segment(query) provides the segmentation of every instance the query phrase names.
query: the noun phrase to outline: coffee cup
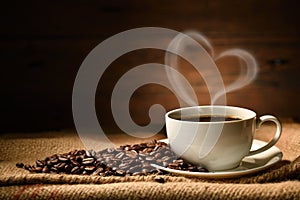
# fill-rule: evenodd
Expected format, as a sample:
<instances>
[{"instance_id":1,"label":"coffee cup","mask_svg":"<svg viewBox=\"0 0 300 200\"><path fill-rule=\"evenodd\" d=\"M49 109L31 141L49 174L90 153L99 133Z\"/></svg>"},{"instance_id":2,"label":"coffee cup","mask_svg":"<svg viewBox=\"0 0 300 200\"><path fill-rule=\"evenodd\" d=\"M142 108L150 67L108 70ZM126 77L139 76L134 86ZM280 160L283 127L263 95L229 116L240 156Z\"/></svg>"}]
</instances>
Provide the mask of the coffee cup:
<instances>
[{"instance_id":1,"label":"coffee cup","mask_svg":"<svg viewBox=\"0 0 300 200\"><path fill-rule=\"evenodd\" d=\"M167 135L171 148L178 156L187 161L196 165L205 167L210 171L219 171L231 169L237 167L245 156L249 156L263 152L272 147L280 139L282 128L280 121L275 117L271 115L266 115L258 117L254 111L244 108L229 106L218 106L210 105L208 106L200 106L181 108L170 111L165 114ZM253 136L262 123L267 121L270 121L276 123L276 131L272 140L264 146L253 151L250 150L253 142Z\"/></svg>"}]
</instances>

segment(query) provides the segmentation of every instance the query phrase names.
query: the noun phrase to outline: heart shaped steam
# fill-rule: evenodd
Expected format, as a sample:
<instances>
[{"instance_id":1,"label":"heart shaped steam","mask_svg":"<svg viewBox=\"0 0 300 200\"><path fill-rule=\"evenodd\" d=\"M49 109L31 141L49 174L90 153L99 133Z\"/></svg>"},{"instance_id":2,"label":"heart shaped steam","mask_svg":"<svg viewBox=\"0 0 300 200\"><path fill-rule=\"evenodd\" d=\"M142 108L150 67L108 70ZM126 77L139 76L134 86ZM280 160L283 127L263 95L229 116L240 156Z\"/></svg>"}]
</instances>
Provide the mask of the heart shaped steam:
<instances>
[{"instance_id":1,"label":"heart shaped steam","mask_svg":"<svg viewBox=\"0 0 300 200\"><path fill-rule=\"evenodd\" d=\"M194 57L191 56L193 60L197 60L197 65L193 65L204 80L206 84L210 94L211 100L211 104L216 104L217 100L219 104L226 105L226 94L233 91L240 89L249 84L255 79L258 71L258 66L256 61L254 57L248 52L242 49L230 49L223 52L216 56L214 50L212 46L206 37L199 33L194 31L187 31L183 34L179 34L173 39L168 47L167 51L165 55L165 64L174 68L177 70L179 69L177 58L179 56L169 53L176 50L177 52L184 51L190 51L189 53L194 55ZM224 87L223 79L219 72L218 67L214 62L228 56L233 56L243 61L244 61L244 65L240 64L240 74L235 81ZM192 106L200 104L195 100L194 95L191 95L191 91L184 88L180 78L179 80L174 73L171 72L170 68L166 68L167 76L173 87L177 89L181 96L188 106ZM195 52L195 48L189 48L184 48L191 45L189 37L192 37L205 47L199 51ZM213 77L210 75L213 74Z\"/></svg>"}]
</instances>

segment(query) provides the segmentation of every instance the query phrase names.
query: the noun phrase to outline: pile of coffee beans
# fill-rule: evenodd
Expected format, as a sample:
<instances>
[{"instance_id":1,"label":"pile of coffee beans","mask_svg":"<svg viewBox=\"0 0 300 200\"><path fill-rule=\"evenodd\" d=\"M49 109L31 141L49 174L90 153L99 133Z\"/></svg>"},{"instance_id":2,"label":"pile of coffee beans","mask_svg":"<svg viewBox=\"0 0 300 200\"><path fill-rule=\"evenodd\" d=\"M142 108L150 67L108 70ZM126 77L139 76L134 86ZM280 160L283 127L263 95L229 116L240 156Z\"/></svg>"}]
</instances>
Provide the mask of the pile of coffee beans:
<instances>
[{"instance_id":1,"label":"pile of coffee beans","mask_svg":"<svg viewBox=\"0 0 300 200\"><path fill-rule=\"evenodd\" d=\"M27 170L34 173L58 173L75 174L88 175L111 176L111 175L118 176L133 175L164 174L165 172L151 166L151 164L155 164L173 169L196 172L208 172L208 170L203 167L198 167L187 162L177 157L167 144L159 141L154 140L147 143L142 143L131 145L124 145L117 148L108 148L98 152L91 150L88 151L84 150L76 150L66 153L53 155L42 160L37 160L34 165L25 165L22 163L17 163L16 166Z\"/></svg>"}]
</instances>

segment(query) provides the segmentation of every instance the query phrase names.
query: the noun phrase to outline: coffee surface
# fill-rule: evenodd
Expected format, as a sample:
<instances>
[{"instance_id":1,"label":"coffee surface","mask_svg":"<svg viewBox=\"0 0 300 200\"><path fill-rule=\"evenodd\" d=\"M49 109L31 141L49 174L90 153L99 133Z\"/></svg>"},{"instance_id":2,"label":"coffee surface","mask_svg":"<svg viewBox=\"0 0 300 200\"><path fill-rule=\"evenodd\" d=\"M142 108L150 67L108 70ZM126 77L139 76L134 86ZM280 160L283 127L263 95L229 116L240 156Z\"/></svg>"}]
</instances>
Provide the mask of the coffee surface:
<instances>
[{"instance_id":1,"label":"coffee surface","mask_svg":"<svg viewBox=\"0 0 300 200\"><path fill-rule=\"evenodd\" d=\"M228 121L232 121L241 120L241 118L234 116L215 116L205 115L203 116L188 116L176 118L175 119L184 121L201 122L217 122Z\"/></svg>"}]
</instances>

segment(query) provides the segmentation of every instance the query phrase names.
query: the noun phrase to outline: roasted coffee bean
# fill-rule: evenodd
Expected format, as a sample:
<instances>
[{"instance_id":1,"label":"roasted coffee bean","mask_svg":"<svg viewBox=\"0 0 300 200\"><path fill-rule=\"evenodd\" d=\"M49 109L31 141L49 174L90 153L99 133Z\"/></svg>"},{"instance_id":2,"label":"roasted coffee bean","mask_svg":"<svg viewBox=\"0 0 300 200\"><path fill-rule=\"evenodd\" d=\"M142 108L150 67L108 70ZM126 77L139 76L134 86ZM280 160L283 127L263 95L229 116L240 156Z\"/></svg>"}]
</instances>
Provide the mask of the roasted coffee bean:
<instances>
[{"instance_id":1,"label":"roasted coffee bean","mask_svg":"<svg viewBox=\"0 0 300 200\"><path fill-rule=\"evenodd\" d=\"M113 148L108 148L107 151L108 153L112 153L116 150Z\"/></svg>"},{"instance_id":2,"label":"roasted coffee bean","mask_svg":"<svg viewBox=\"0 0 300 200\"><path fill-rule=\"evenodd\" d=\"M102 171L103 173L103 168L99 168L95 170L92 174L93 175L99 175Z\"/></svg>"},{"instance_id":3,"label":"roasted coffee bean","mask_svg":"<svg viewBox=\"0 0 300 200\"><path fill-rule=\"evenodd\" d=\"M85 153L87 157L92 157L92 155L90 151L86 150Z\"/></svg>"},{"instance_id":4,"label":"roasted coffee bean","mask_svg":"<svg viewBox=\"0 0 300 200\"><path fill-rule=\"evenodd\" d=\"M151 167L150 163L149 162L145 162L142 164L142 168L147 168Z\"/></svg>"},{"instance_id":5,"label":"roasted coffee bean","mask_svg":"<svg viewBox=\"0 0 300 200\"><path fill-rule=\"evenodd\" d=\"M130 164L126 163L122 163L124 164L120 164L119 167L120 169L125 170L129 168L130 166Z\"/></svg>"},{"instance_id":6,"label":"roasted coffee bean","mask_svg":"<svg viewBox=\"0 0 300 200\"><path fill-rule=\"evenodd\" d=\"M32 168L34 172L39 173L41 173L43 169L42 167L35 167L33 168Z\"/></svg>"},{"instance_id":7,"label":"roasted coffee bean","mask_svg":"<svg viewBox=\"0 0 300 200\"><path fill-rule=\"evenodd\" d=\"M208 172L207 169L201 166L197 167L177 157L167 144L154 140L150 142L131 145L124 145L117 148L108 148L97 152L92 150L75 150L68 152L70 153L57 154L47 157L43 160L37 160L33 166L17 163L16 166L27 170L31 172L40 173L56 173L77 174L107 176L116 175L114 176L137 175L143 175L154 174L161 175L167 173L167 172L153 168L150 164L155 164L169 168L179 170L189 171Z\"/></svg>"},{"instance_id":8,"label":"roasted coffee bean","mask_svg":"<svg viewBox=\"0 0 300 200\"><path fill-rule=\"evenodd\" d=\"M137 151L133 149L134 150L129 151L134 155L138 155L138 152Z\"/></svg>"},{"instance_id":9,"label":"roasted coffee bean","mask_svg":"<svg viewBox=\"0 0 300 200\"><path fill-rule=\"evenodd\" d=\"M142 175L142 173L140 172L136 172L132 173L132 176Z\"/></svg>"},{"instance_id":10,"label":"roasted coffee bean","mask_svg":"<svg viewBox=\"0 0 300 200\"><path fill-rule=\"evenodd\" d=\"M165 162L170 160L170 157L169 156L165 156L161 158L162 161L166 161Z\"/></svg>"},{"instance_id":11,"label":"roasted coffee bean","mask_svg":"<svg viewBox=\"0 0 300 200\"><path fill-rule=\"evenodd\" d=\"M146 159L148 161L152 161L156 158L149 156L147 156Z\"/></svg>"},{"instance_id":12,"label":"roasted coffee bean","mask_svg":"<svg viewBox=\"0 0 300 200\"><path fill-rule=\"evenodd\" d=\"M88 175L89 173L89 172L84 170L84 172L83 170L81 174L84 175Z\"/></svg>"},{"instance_id":13,"label":"roasted coffee bean","mask_svg":"<svg viewBox=\"0 0 300 200\"><path fill-rule=\"evenodd\" d=\"M65 168L66 163L60 163L55 167L59 170L61 170Z\"/></svg>"},{"instance_id":14,"label":"roasted coffee bean","mask_svg":"<svg viewBox=\"0 0 300 200\"><path fill-rule=\"evenodd\" d=\"M23 167L27 170L28 170L32 168L30 165L27 164Z\"/></svg>"},{"instance_id":15,"label":"roasted coffee bean","mask_svg":"<svg viewBox=\"0 0 300 200\"><path fill-rule=\"evenodd\" d=\"M44 166L42 170L43 173L49 173L50 171L50 169L46 166Z\"/></svg>"},{"instance_id":16,"label":"roasted coffee bean","mask_svg":"<svg viewBox=\"0 0 300 200\"><path fill-rule=\"evenodd\" d=\"M154 144L156 143L149 143L148 142L147 147L154 149L156 145Z\"/></svg>"},{"instance_id":17,"label":"roasted coffee bean","mask_svg":"<svg viewBox=\"0 0 300 200\"><path fill-rule=\"evenodd\" d=\"M116 175L119 176L125 176L126 175L125 171L121 170L116 170Z\"/></svg>"},{"instance_id":18,"label":"roasted coffee bean","mask_svg":"<svg viewBox=\"0 0 300 200\"><path fill-rule=\"evenodd\" d=\"M77 154L75 155L85 155L86 150L85 152L85 150L81 150L77 151Z\"/></svg>"},{"instance_id":19,"label":"roasted coffee bean","mask_svg":"<svg viewBox=\"0 0 300 200\"><path fill-rule=\"evenodd\" d=\"M170 164L169 163L164 161L162 162L164 167L166 167Z\"/></svg>"},{"instance_id":20,"label":"roasted coffee bean","mask_svg":"<svg viewBox=\"0 0 300 200\"><path fill-rule=\"evenodd\" d=\"M143 170L142 168L142 172L145 176L146 175L149 173L149 170L144 168Z\"/></svg>"},{"instance_id":21,"label":"roasted coffee bean","mask_svg":"<svg viewBox=\"0 0 300 200\"><path fill-rule=\"evenodd\" d=\"M36 166L43 167L44 166L44 162L40 160L37 160L36 162Z\"/></svg>"},{"instance_id":22,"label":"roasted coffee bean","mask_svg":"<svg viewBox=\"0 0 300 200\"><path fill-rule=\"evenodd\" d=\"M168 165L170 166L168 167L177 168L179 167L179 164L175 162L174 162Z\"/></svg>"},{"instance_id":23,"label":"roasted coffee bean","mask_svg":"<svg viewBox=\"0 0 300 200\"><path fill-rule=\"evenodd\" d=\"M77 155L75 158L76 161L80 163L82 162L83 158L83 156L81 155Z\"/></svg>"},{"instance_id":24,"label":"roasted coffee bean","mask_svg":"<svg viewBox=\"0 0 300 200\"><path fill-rule=\"evenodd\" d=\"M64 166L66 167L64 168L66 173L70 173L71 169L72 171L72 166L68 164Z\"/></svg>"},{"instance_id":25,"label":"roasted coffee bean","mask_svg":"<svg viewBox=\"0 0 300 200\"><path fill-rule=\"evenodd\" d=\"M68 158L64 156L60 156L59 155L58 160L64 162L68 161Z\"/></svg>"},{"instance_id":26,"label":"roasted coffee bean","mask_svg":"<svg viewBox=\"0 0 300 200\"><path fill-rule=\"evenodd\" d=\"M53 164L57 164L59 160L56 158L52 158L54 159L50 159L50 163Z\"/></svg>"},{"instance_id":27,"label":"roasted coffee bean","mask_svg":"<svg viewBox=\"0 0 300 200\"><path fill-rule=\"evenodd\" d=\"M84 169L84 170L89 171L94 171L96 167L94 166L86 166Z\"/></svg>"},{"instance_id":28,"label":"roasted coffee bean","mask_svg":"<svg viewBox=\"0 0 300 200\"><path fill-rule=\"evenodd\" d=\"M144 157L148 156L144 153L139 153L139 155L138 153L139 157Z\"/></svg>"},{"instance_id":29,"label":"roasted coffee bean","mask_svg":"<svg viewBox=\"0 0 300 200\"><path fill-rule=\"evenodd\" d=\"M115 157L119 159L120 159L126 154L123 152L118 153Z\"/></svg>"},{"instance_id":30,"label":"roasted coffee bean","mask_svg":"<svg viewBox=\"0 0 300 200\"><path fill-rule=\"evenodd\" d=\"M50 170L50 172L54 172L57 173L58 171L58 169L54 167L51 167Z\"/></svg>"},{"instance_id":31,"label":"roasted coffee bean","mask_svg":"<svg viewBox=\"0 0 300 200\"><path fill-rule=\"evenodd\" d=\"M24 164L22 163L16 163L16 166L19 168L23 168L24 166Z\"/></svg>"},{"instance_id":32,"label":"roasted coffee bean","mask_svg":"<svg viewBox=\"0 0 300 200\"><path fill-rule=\"evenodd\" d=\"M159 183L165 183L165 181L163 177L155 177L155 179L154 180Z\"/></svg>"},{"instance_id":33,"label":"roasted coffee bean","mask_svg":"<svg viewBox=\"0 0 300 200\"><path fill-rule=\"evenodd\" d=\"M48 160L47 162L46 160L46 165L50 167L52 166L52 164L50 160Z\"/></svg>"},{"instance_id":34,"label":"roasted coffee bean","mask_svg":"<svg viewBox=\"0 0 300 200\"><path fill-rule=\"evenodd\" d=\"M87 165L91 164L96 160L92 157L88 158L86 158L82 159L82 163L83 165Z\"/></svg>"},{"instance_id":35,"label":"roasted coffee bean","mask_svg":"<svg viewBox=\"0 0 300 200\"><path fill-rule=\"evenodd\" d=\"M80 163L75 160L71 160L70 162L75 166L80 166Z\"/></svg>"},{"instance_id":36,"label":"roasted coffee bean","mask_svg":"<svg viewBox=\"0 0 300 200\"><path fill-rule=\"evenodd\" d=\"M71 170L72 175L73 174L78 174L80 171L80 167L76 166Z\"/></svg>"}]
</instances>

